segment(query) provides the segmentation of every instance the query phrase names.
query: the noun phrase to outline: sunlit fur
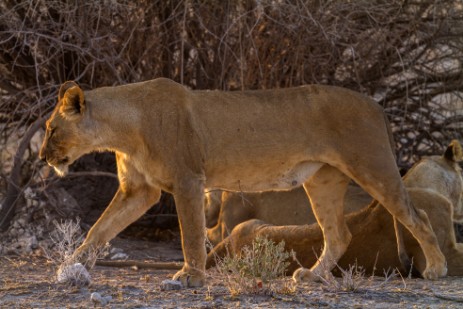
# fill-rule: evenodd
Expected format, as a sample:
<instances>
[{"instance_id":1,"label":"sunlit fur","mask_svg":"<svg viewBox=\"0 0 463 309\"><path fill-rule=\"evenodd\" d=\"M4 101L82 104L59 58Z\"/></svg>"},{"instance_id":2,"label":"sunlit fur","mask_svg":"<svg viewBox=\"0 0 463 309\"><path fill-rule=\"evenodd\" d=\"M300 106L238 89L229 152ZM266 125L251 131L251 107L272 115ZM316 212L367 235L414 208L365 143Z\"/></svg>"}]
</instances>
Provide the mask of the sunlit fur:
<instances>
[{"instance_id":1,"label":"sunlit fur","mask_svg":"<svg viewBox=\"0 0 463 309\"><path fill-rule=\"evenodd\" d=\"M237 224L252 219L258 219L272 225L288 225L311 224L317 222L311 208L303 188L297 188L290 191L278 192L263 192L255 193L229 192L217 190L208 193L205 205L207 217L208 239L215 245L228 235ZM453 140L443 155L437 155L424 158L415 164L405 177L405 185L409 188L415 187L431 189L443 195L451 201L454 210L453 220L457 223L462 222L463 184L459 163L463 158L460 151L461 147L458 141ZM350 186L344 200L345 204L344 209L345 213L353 212L365 207L371 199L367 193L355 186ZM450 154L447 158L445 154Z\"/></svg>"},{"instance_id":2,"label":"sunlit fur","mask_svg":"<svg viewBox=\"0 0 463 309\"><path fill-rule=\"evenodd\" d=\"M447 262L449 275L456 276L463 276L463 244L457 243L453 225L455 205L461 202L460 198L463 192L463 182L461 176L461 170L457 162L463 159L457 154L460 144L453 140L448 149L454 154L450 157L444 155L427 157L415 164L405 177L405 182L414 205L427 213ZM378 275L382 275L384 270L397 268L408 275L398 259L394 229L391 215L380 205L376 201L367 206L355 202L351 205L346 205L353 213L347 216L347 223L353 235L351 243L345 254L338 263L340 267L347 268L351 265L358 265L369 274L374 272ZM316 260L316 256L323 245L323 236L314 219L305 223L312 225L299 225L274 226L269 222L253 219L242 223L236 226L228 237L218 244L208 255L208 267L213 266L218 257L228 254L234 255L240 253L243 247L251 245L252 241L255 237L266 237L276 242L284 240L287 250L294 250L300 262L304 265L311 265ZM274 216L286 216L288 212L284 205L290 204L296 206L291 210L304 212L308 202L295 192L291 193L276 193L268 197L283 194L287 200L284 204L277 198L273 204L268 198L261 199L251 198L254 203L253 207L259 207L282 208L281 213ZM403 237L405 248L413 259L413 265L419 272L423 272L426 266L426 260L416 240L406 231ZM219 217L218 222L231 219ZM291 269L298 267L294 262ZM241 198L248 199L245 193ZM265 201L265 204L258 204L259 201ZM236 204L236 208L244 206ZM352 203L351 199L345 201Z\"/></svg>"},{"instance_id":3,"label":"sunlit fur","mask_svg":"<svg viewBox=\"0 0 463 309\"><path fill-rule=\"evenodd\" d=\"M114 87L104 87L84 92L75 82L66 82L60 88L57 105L47 124L47 131L40 156L64 174L67 166L86 153L103 149L115 152L119 179L119 188L109 206L89 232L87 238L74 254L74 258L81 261L90 247L106 243L143 214L158 200L162 190L172 193L175 199L180 225L185 263L183 269L173 277L188 286L202 286L205 280L206 249L205 242L204 191L208 189L222 189L240 191L288 190L302 185L306 188L325 234L325 250L311 270L315 273L322 271L321 262L326 262L333 267L348 245L351 236L342 216L343 196L350 177L377 199L408 228L413 231L425 251L428 264L424 276L431 279L446 275L445 259L439 249L437 240L425 215L410 208L408 196L399 174L393 153L393 143L388 123L380 106L366 96L343 88L320 85L309 85L286 89L247 91L193 91L171 80L160 78L154 80Z\"/></svg>"}]
</instances>

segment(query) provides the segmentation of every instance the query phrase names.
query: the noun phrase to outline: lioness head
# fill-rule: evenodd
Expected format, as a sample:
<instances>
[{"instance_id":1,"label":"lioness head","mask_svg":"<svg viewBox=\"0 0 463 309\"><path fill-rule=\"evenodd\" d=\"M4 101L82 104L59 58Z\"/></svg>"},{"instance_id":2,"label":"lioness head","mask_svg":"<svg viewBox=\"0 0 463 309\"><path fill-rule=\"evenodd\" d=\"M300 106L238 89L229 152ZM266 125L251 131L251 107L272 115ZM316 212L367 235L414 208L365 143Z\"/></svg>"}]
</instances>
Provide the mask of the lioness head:
<instances>
[{"instance_id":1,"label":"lioness head","mask_svg":"<svg viewBox=\"0 0 463 309\"><path fill-rule=\"evenodd\" d=\"M461 223L463 222L463 179L461 173L461 168L459 164L463 161L463 149L460 143L456 140L452 140L452 141L446 150L443 156L446 160L452 164L455 171L455 179L453 182L453 187L450 185L448 186L453 188L455 198L455 201L452 201L454 205L454 221Z\"/></svg>"},{"instance_id":2,"label":"lioness head","mask_svg":"<svg viewBox=\"0 0 463 309\"><path fill-rule=\"evenodd\" d=\"M51 166L53 166L58 175L63 176L67 173L69 165L82 155L91 150L92 141L88 138L94 134L88 134L90 123L86 110L86 105L83 92L75 82L66 82L60 87L58 98L58 102L48 121L46 123L46 131L44 139L39 155L40 159L45 160Z\"/></svg>"},{"instance_id":3,"label":"lioness head","mask_svg":"<svg viewBox=\"0 0 463 309\"><path fill-rule=\"evenodd\" d=\"M459 163L463 161L463 150L461 145L457 140L453 140L446 149L443 155L439 156L432 156L424 158L414 165L404 178L405 185L409 188L417 187L435 190L446 197L451 201L454 208L454 222L463 222L463 181L460 168Z\"/></svg>"}]
</instances>

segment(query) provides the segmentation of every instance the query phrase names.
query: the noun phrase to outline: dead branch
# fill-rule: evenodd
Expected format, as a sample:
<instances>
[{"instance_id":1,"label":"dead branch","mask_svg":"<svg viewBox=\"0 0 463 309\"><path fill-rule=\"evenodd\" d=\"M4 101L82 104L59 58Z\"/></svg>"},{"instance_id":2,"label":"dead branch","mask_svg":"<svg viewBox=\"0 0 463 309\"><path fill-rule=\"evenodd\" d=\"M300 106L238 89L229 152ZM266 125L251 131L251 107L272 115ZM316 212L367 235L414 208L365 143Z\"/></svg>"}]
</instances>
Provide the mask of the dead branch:
<instances>
[{"instance_id":1,"label":"dead branch","mask_svg":"<svg viewBox=\"0 0 463 309\"><path fill-rule=\"evenodd\" d=\"M166 270L178 270L183 267L183 263L171 262L148 262L132 260L97 260L96 263L97 266L116 267L132 267L153 269Z\"/></svg>"},{"instance_id":2,"label":"dead branch","mask_svg":"<svg viewBox=\"0 0 463 309\"><path fill-rule=\"evenodd\" d=\"M31 139L36 132L43 126L48 116L47 114L46 117L41 118L35 121L30 127L25 134L19 146L14 158L14 162L11 174L8 180L7 192L5 200L0 210L0 231L5 230L9 225L14 213L14 207L19 198L21 192L20 175L22 164L22 159L25 152L26 151Z\"/></svg>"}]
</instances>

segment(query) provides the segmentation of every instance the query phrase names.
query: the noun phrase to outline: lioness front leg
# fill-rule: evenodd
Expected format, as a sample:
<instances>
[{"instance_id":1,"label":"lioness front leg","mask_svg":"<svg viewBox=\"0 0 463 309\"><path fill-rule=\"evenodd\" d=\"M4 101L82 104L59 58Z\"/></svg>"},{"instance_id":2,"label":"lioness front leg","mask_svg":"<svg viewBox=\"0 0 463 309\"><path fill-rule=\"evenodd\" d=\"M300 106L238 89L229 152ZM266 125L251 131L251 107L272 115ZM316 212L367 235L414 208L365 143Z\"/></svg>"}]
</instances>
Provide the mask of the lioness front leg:
<instances>
[{"instance_id":1,"label":"lioness front leg","mask_svg":"<svg viewBox=\"0 0 463 309\"><path fill-rule=\"evenodd\" d=\"M188 287L199 287L204 285L205 279L205 267L207 254L205 245L206 233L205 217L203 205L204 197L204 188L202 183L193 180L180 186L178 190L174 193L174 197L179 220L184 258L184 265L182 269L174 275L173 279L182 282L183 286Z\"/></svg>"},{"instance_id":2,"label":"lioness front leg","mask_svg":"<svg viewBox=\"0 0 463 309\"><path fill-rule=\"evenodd\" d=\"M327 164L326 164L303 185L310 199L313 211L324 235L324 246L323 251L315 265L310 270L302 268L296 270L293 275L293 279L297 282L306 281L318 281L320 276L324 276L326 272L330 272L334 267L345 252L352 237L350 232L345 222L343 210L344 206L344 196L349 182L349 178L337 169Z\"/></svg>"},{"instance_id":3,"label":"lioness front leg","mask_svg":"<svg viewBox=\"0 0 463 309\"><path fill-rule=\"evenodd\" d=\"M89 268L92 265L86 265L88 261L88 255L89 251L102 245L109 241L128 226L139 218L160 199L161 189L150 186L144 181L144 177L135 170L119 156L117 156L120 185L118 190L107 208L90 230L83 244L74 252L73 257L75 261L80 262Z\"/></svg>"}]
</instances>

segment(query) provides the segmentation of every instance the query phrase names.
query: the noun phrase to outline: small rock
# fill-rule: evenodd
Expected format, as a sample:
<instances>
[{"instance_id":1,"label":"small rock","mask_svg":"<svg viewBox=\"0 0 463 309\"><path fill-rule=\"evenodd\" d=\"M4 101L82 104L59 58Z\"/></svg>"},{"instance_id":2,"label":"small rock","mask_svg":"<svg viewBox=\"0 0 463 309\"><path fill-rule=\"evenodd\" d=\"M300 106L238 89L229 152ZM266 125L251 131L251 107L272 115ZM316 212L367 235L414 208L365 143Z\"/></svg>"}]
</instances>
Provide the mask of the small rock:
<instances>
[{"instance_id":1,"label":"small rock","mask_svg":"<svg viewBox=\"0 0 463 309\"><path fill-rule=\"evenodd\" d=\"M15 228L13 227L11 227L9 231L9 235L12 237L13 237L17 236L17 232Z\"/></svg>"},{"instance_id":2,"label":"small rock","mask_svg":"<svg viewBox=\"0 0 463 309\"><path fill-rule=\"evenodd\" d=\"M25 198L28 199L34 199L36 196L35 192L33 192L33 190L29 187L27 187L23 192Z\"/></svg>"},{"instance_id":3,"label":"small rock","mask_svg":"<svg viewBox=\"0 0 463 309\"><path fill-rule=\"evenodd\" d=\"M29 247L33 250L37 249L38 247L38 242L36 236L32 235L33 236L29 237Z\"/></svg>"},{"instance_id":4,"label":"small rock","mask_svg":"<svg viewBox=\"0 0 463 309\"><path fill-rule=\"evenodd\" d=\"M128 259L128 255L124 253L120 252L122 253L117 253L112 256L111 255L111 260L123 260Z\"/></svg>"},{"instance_id":5,"label":"small rock","mask_svg":"<svg viewBox=\"0 0 463 309\"><path fill-rule=\"evenodd\" d=\"M100 305L104 306L109 303L112 299L112 296L107 296L103 297L97 292L93 292L90 297L91 299L95 304L96 305L100 304Z\"/></svg>"},{"instance_id":6,"label":"small rock","mask_svg":"<svg viewBox=\"0 0 463 309\"><path fill-rule=\"evenodd\" d=\"M115 247L112 247L110 250L110 254L122 253L123 251L123 249Z\"/></svg>"},{"instance_id":7,"label":"small rock","mask_svg":"<svg viewBox=\"0 0 463 309\"><path fill-rule=\"evenodd\" d=\"M59 283L69 283L73 285L82 286L89 285L91 281L91 277L86 268L80 263L76 263L72 265L61 265L57 273L57 279Z\"/></svg>"},{"instance_id":8,"label":"small rock","mask_svg":"<svg viewBox=\"0 0 463 309\"><path fill-rule=\"evenodd\" d=\"M109 303L112 299L112 296L110 296L102 297L99 293L95 292L94 291L91 295L91 300L96 304L94 305L99 305L97 304L104 306Z\"/></svg>"},{"instance_id":9,"label":"small rock","mask_svg":"<svg viewBox=\"0 0 463 309\"><path fill-rule=\"evenodd\" d=\"M178 290L182 289L183 287L182 283L180 281L170 280L163 280L161 283L161 291Z\"/></svg>"},{"instance_id":10,"label":"small rock","mask_svg":"<svg viewBox=\"0 0 463 309\"><path fill-rule=\"evenodd\" d=\"M17 231L17 236L20 236L24 234L25 232L26 231L22 228L18 228Z\"/></svg>"},{"instance_id":11,"label":"small rock","mask_svg":"<svg viewBox=\"0 0 463 309\"><path fill-rule=\"evenodd\" d=\"M19 227L23 227L26 226L26 219L24 218L20 218L16 220L17 223Z\"/></svg>"}]
</instances>

